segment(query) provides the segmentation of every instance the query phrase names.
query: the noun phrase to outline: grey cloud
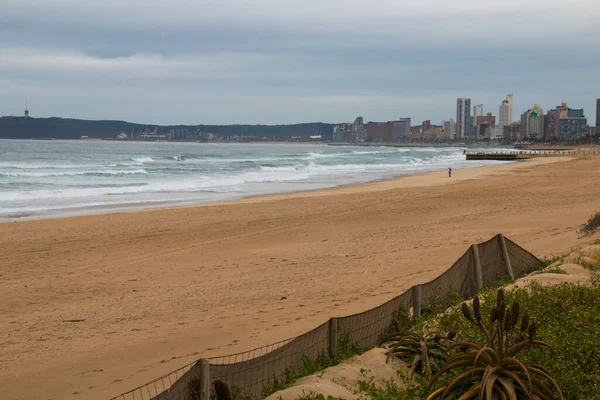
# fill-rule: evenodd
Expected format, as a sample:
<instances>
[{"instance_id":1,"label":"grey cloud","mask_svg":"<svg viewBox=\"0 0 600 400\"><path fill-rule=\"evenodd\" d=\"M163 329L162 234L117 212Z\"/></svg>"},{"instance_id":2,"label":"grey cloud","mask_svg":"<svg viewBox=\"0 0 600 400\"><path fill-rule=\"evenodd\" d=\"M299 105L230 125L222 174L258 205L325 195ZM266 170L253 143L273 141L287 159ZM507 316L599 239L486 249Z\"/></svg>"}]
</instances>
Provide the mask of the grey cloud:
<instances>
[{"instance_id":1,"label":"grey cloud","mask_svg":"<svg viewBox=\"0 0 600 400\"><path fill-rule=\"evenodd\" d=\"M593 0L577 0L568 3L551 0L487 2L429 0L417 2L398 1L312 0L299 1L257 0L250 2L241 0L148 2L139 0L121 1L31 0L27 2L5 0L0 5L0 114L15 113L28 98L34 115L55 115L92 118L115 118L162 123L279 123L309 120L342 121L360 114L372 120L411 116L417 121L430 118L437 122L453 116L456 96L469 96L497 114L497 105L507 91L515 93L517 111L536 102L551 105L563 100L589 109L596 92L600 92L594 68L600 63L600 55L594 50L600 43L595 23L600 17Z\"/></svg>"}]
</instances>

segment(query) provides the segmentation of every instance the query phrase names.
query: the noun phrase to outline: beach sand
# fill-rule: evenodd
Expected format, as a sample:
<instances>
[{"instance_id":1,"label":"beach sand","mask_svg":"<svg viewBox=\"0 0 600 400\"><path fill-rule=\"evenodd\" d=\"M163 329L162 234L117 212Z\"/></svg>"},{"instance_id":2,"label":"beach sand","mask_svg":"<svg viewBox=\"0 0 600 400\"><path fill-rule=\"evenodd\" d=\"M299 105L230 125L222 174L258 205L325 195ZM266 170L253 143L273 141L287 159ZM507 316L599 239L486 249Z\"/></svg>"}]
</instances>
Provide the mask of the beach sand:
<instances>
[{"instance_id":1,"label":"beach sand","mask_svg":"<svg viewBox=\"0 0 600 400\"><path fill-rule=\"evenodd\" d=\"M108 399L204 356L225 355L253 348L304 333L333 316L344 316L376 306L416 284L433 279L449 267L473 243L483 241L500 232L540 257L590 242L590 238L578 239L577 230L593 212L600 211L600 156L545 158L514 164L453 171L451 180L445 171L318 191L268 196L208 205L65 218L0 223L0 399Z\"/></svg>"}]
</instances>

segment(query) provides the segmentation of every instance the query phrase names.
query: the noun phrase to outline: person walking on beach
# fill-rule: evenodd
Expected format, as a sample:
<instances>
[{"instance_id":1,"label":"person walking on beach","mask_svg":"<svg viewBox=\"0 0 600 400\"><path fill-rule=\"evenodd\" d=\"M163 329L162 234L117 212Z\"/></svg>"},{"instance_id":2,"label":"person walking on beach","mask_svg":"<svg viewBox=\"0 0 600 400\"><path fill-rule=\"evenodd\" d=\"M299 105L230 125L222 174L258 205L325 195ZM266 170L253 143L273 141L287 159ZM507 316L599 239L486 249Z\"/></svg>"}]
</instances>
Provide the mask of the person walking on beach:
<instances>
[{"instance_id":1,"label":"person walking on beach","mask_svg":"<svg viewBox=\"0 0 600 400\"><path fill-rule=\"evenodd\" d=\"M451 168L448 168L449 178L451 178L452 170Z\"/></svg>"}]
</instances>

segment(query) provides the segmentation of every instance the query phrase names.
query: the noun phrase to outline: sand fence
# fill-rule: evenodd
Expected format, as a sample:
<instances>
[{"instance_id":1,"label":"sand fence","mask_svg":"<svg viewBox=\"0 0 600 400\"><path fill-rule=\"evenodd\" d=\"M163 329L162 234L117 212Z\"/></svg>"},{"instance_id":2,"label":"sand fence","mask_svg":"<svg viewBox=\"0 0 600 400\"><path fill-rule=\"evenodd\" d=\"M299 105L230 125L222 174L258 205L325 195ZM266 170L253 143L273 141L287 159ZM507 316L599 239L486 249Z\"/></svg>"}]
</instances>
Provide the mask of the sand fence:
<instances>
[{"instance_id":1,"label":"sand fence","mask_svg":"<svg viewBox=\"0 0 600 400\"><path fill-rule=\"evenodd\" d=\"M396 324L396 319L401 312L420 317L422 307L433 301L442 299L457 291L463 299L470 298L491 282L508 277L513 279L538 269L541 263L539 259L499 233L486 242L473 245L445 272L430 282L414 286L398 296L381 305L364 312L344 317L334 318L302 335L248 351L220 357L203 358L137 388L112 398L111 400L210 400L212 382L218 379L226 382L237 399L262 398L276 382L285 382L299 370L307 359L314 360L326 353L337 364L339 347L367 349L376 346L381 338Z\"/></svg>"}]
</instances>

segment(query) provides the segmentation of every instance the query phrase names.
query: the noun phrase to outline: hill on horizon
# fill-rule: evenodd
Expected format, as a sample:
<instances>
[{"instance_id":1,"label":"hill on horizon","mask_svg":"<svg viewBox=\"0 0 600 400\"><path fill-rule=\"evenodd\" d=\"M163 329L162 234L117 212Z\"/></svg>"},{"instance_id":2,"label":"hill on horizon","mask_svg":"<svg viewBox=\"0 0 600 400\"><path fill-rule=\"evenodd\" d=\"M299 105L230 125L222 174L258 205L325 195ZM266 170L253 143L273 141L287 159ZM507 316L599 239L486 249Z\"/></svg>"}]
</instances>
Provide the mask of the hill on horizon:
<instances>
[{"instance_id":1,"label":"hill on horizon","mask_svg":"<svg viewBox=\"0 0 600 400\"><path fill-rule=\"evenodd\" d=\"M275 140L284 140L296 137L307 139L312 135L322 135L323 139L331 139L334 125L320 122L283 125L249 125L245 124L223 125L160 125L133 123L125 121L111 120L86 120L54 117L43 118L4 116L0 118L0 138L24 139L31 138L79 139L82 135L92 138L113 138L121 132L127 133L145 131L153 131L156 127L159 133L168 133L172 128L182 129L199 130L203 132L226 136L254 136L258 138L264 137Z\"/></svg>"}]
</instances>

